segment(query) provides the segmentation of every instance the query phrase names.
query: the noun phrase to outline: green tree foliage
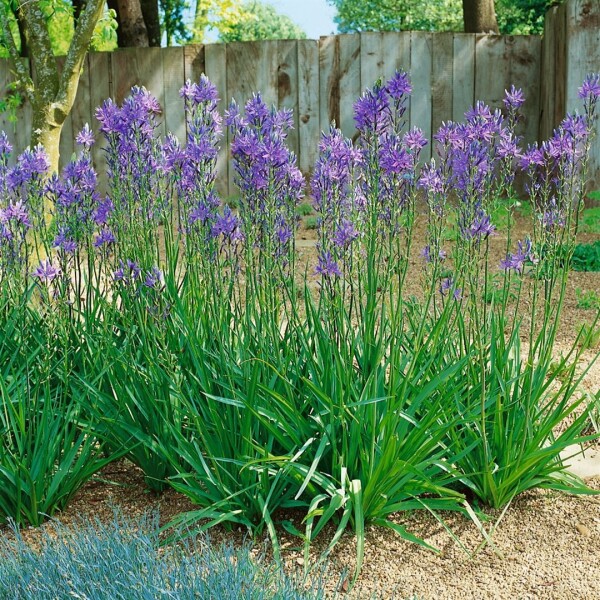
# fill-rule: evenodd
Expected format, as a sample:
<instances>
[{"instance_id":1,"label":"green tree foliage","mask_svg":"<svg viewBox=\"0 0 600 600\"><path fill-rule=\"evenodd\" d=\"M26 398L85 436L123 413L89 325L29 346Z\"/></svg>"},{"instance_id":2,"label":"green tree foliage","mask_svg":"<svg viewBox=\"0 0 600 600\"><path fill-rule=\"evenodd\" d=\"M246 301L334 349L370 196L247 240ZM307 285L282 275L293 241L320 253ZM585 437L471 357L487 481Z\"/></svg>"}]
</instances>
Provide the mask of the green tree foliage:
<instances>
[{"instance_id":1,"label":"green tree foliage","mask_svg":"<svg viewBox=\"0 0 600 600\"><path fill-rule=\"evenodd\" d=\"M281 39L306 39L306 33L287 16L281 14L270 4L257 1L251 1L245 3L242 7L243 12L239 21L231 26L227 31L221 32L219 39L224 42Z\"/></svg>"},{"instance_id":2,"label":"green tree foliage","mask_svg":"<svg viewBox=\"0 0 600 600\"><path fill-rule=\"evenodd\" d=\"M166 45L170 46L174 43L184 43L192 40L192 33L186 25L184 19L184 12L188 6L187 0L160 0L161 26L165 36Z\"/></svg>"},{"instance_id":3,"label":"green tree foliage","mask_svg":"<svg viewBox=\"0 0 600 600\"><path fill-rule=\"evenodd\" d=\"M328 0L337 10L335 20L341 33L364 31L437 30L462 30L462 0L430 0L426 2L419 0L384 0L374 1L352 0Z\"/></svg>"},{"instance_id":4,"label":"green tree foliage","mask_svg":"<svg viewBox=\"0 0 600 600\"><path fill-rule=\"evenodd\" d=\"M413 30L446 31L463 31L462 0L327 0L338 10L335 20L341 33L365 31L390 31ZM558 2L554 0L495 0L496 15L500 32L506 34L530 34L543 32L544 14L550 6Z\"/></svg>"},{"instance_id":5,"label":"green tree foliage","mask_svg":"<svg viewBox=\"0 0 600 600\"><path fill-rule=\"evenodd\" d=\"M552 6L558 3L556 0L496 0L496 9L498 24L501 33L517 35L518 34L540 34L543 32L545 12Z\"/></svg>"}]
</instances>

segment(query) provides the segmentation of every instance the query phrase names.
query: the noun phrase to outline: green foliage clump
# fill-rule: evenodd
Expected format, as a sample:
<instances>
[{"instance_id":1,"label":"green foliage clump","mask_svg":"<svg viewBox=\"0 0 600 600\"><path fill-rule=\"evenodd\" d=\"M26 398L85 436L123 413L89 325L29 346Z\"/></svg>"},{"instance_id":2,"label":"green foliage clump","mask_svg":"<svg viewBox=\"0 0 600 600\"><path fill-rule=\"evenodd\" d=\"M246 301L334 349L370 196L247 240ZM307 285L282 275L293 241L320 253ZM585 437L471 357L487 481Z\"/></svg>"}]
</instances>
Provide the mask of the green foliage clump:
<instances>
[{"instance_id":1,"label":"green foliage clump","mask_svg":"<svg viewBox=\"0 0 600 600\"><path fill-rule=\"evenodd\" d=\"M571 267L574 271L587 272L595 272L600 271L600 240L599 240L591 244L578 244L575 246L571 260Z\"/></svg>"},{"instance_id":2,"label":"green foliage clump","mask_svg":"<svg viewBox=\"0 0 600 600\"><path fill-rule=\"evenodd\" d=\"M576 304L577 308L588 310L593 309L600 309L600 294L594 290L590 290L584 291L580 288L576 288L575 292L576 296L577 302Z\"/></svg>"}]
</instances>

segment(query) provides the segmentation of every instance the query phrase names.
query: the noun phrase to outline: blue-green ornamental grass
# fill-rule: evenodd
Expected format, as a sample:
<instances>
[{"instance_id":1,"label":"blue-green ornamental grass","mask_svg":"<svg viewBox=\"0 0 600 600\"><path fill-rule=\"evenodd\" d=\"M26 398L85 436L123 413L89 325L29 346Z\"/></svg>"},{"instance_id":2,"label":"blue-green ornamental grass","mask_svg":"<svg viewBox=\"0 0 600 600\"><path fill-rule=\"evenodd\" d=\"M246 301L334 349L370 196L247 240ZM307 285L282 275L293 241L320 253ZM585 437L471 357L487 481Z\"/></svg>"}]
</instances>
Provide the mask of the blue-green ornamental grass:
<instances>
[{"instance_id":1,"label":"blue-green ornamental grass","mask_svg":"<svg viewBox=\"0 0 600 600\"><path fill-rule=\"evenodd\" d=\"M275 565L251 550L248 544L236 549L229 545L215 545L207 538L193 537L158 551L159 539L158 519L147 517L140 522L134 522L117 515L112 522L105 524L82 521L76 529L68 529L57 524L44 533L38 550L32 549L17 533L15 539L0 539L0 596L6 600L54 600L58 598L80 598L88 600L212 600L216 599L231 600L317 600L325 597L319 578L309 581L302 577L287 576Z\"/></svg>"},{"instance_id":2,"label":"blue-green ornamental grass","mask_svg":"<svg viewBox=\"0 0 600 600\"><path fill-rule=\"evenodd\" d=\"M109 99L96 112L106 143L108 194L99 194L90 156L93 136L88 126L77 136L83 152L59 174L45 179L48 164L41 148L25 152L9 167L9 142L0 139L0 242L1 394L0 517L34 524L61 507L104 462L123 455L141 468L151 489L173 486L198 505L176 522L202 530L219 523L239 524L257 535L266 530L279 560L278 524L299 537L305 548L325 529L331 537L328 552L349 527L357 536L357 574L362 564L366 522L388 527L406 539L427 545L389 517L398 510L472 511L465 498L494 507L505 507L518 493L536 486L591 494L579 479L567 474L559 455L566 446L592 439L581 435L591 406L576 397L581 346L575 343L558 370L552 366L552 355L579 221L600 79L590 74L580 90L585 114L567 116L549 141L523 149L517 132L522 93L512 87L506 94L503 112L478 102L460 123L445 122L434 137L433 160L423 164L419 154L428 141L418 128L407 130L404 114L412 86L406 73L398 72L389 82L378 82L355 103L358 142L353 143L334 127L322 135L306 201L306 183L286 142L292 123L290 111L268 107L257 93L243 108L233 103L223 117L218 113L216 88L205 77L182 88L188 134L184 145L169 133L163 140L155 134L161 107L145 89L136 87L120 107ZM229 127L235 177L239 190L235 211L216 195L216 160L224 126ZM295 247L300 207L309 202L316 213L317 264L298 264ZM533 227L531 238L513 240L514 178L518 169L526 174ZM489 250L499 212L507 228L506 258L493 264ZM420 254L421 300L405 295L411 259ZM418 202L427 206L426 239L414 239ZM285 520L282 509L301 510L305 517L300 527ZM577 416L557 435L554 428L577 410Z\"/></svg>"}]
</instances>

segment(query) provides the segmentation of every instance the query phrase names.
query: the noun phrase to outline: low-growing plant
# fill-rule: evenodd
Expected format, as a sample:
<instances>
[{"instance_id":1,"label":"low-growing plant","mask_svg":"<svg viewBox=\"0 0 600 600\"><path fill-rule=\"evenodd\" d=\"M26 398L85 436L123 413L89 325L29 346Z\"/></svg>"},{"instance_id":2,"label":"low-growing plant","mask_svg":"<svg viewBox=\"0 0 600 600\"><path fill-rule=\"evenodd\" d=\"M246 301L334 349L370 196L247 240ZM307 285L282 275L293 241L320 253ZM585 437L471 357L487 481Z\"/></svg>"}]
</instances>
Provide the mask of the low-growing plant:
<instances>
[{"instance_id":1,"label":"low-growing plant","mask_svg":"<svg viewBox=\"0 0 600 600\"><path fill-rule=\"evenodd\" d=\"M591 207L583 210L580 219L580 230L585 233L600 234L600 207ZM600 200L600 191L587 193L589 198Z\"/></svg>"},{"instance_id":2,"label":"low-growing plant","mask_svg":"<svg viewBox=\"0 0 600 600\"><path fill-rule=\"evenodd\" d=\"M583 349L594 349L600 347L600 327L595 327L598 322L598 317L592 324L583 323L579 326L577 331L578 335L577 338L579 346Z\"/></svg>"},{"instance_id":3,"label":"low-growing plant","mask_svg":"<svg viewBox=\"0 0 600 600\"><path fill-rule=\"evenodd\" d=\"M600 240L588 244L580 243L575 245L571 260L571 267L574 271L591 272L595 272L600 271Z\"/></svg>"},{"instance_id":4,"label":"low-growing plant","mask_svg":"<svg viewBox=\"0 0 600 600\"><path fill-rule=\"evenodd\" d=\"M318 218L315 216L310 216L304 219L304 227L308 230L313 230L317 229L318 225Z\"/></svg>"},{"instance_id":5,"label":"low-growing plant","mask_svg":"<svg viewBox=\"0 0 600 600\"><path fill-rule=\"evenodd\" d=\"M576 298L576 307L585 310L600 309L600 294L594 290L587 290L585 291L580 288L576 288L575 292Z\"/></svg>"},{"instance_id":6,"label":"low-growing plant","mask_svg":"<svg viewBox=\"0 0 600 600\"><path fill-rule=\"evenodd\" d=\"M304 202L304 203L299 204L296 210L297 210L297 214L302 217L306 217L312 215L313 213L313 207L308 203Z\"/></svg>"},{"instance_id":7,"label":"low-growing plant","mask_svg":"<svg viewBox=\"0 0 600 600\"><path fill-rule=\"evenodd\" d=\"M206 599L307 600L324 598L324 591L318 576L310 580L305 577L285 575L277 566L246 544L236 549L230 544L214 544L207 538L194 536L177 539L176 543L159 550L160 541L157 517L146 517L136 522L118 515L108 524L80 521L74 529L56 523L43 533L38 549L34 549L24 541L17 529L12 537L0 537L0 596L7 599L34 600L50 600L75 597L93 600L113 600L118 597L134 600L167 598L177 600Z\"/></svg>"}]
</instances>

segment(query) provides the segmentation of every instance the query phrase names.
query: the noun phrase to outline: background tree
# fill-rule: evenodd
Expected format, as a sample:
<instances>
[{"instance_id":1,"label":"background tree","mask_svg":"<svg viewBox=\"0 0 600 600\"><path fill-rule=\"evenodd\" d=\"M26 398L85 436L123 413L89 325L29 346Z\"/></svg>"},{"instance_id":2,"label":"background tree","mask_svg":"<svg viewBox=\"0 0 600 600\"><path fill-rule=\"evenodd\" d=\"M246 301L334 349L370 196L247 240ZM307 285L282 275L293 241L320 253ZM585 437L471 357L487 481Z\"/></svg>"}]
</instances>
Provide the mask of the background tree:
<instances>
[{"instance_id":1,"label":"background tree","mask_svg":"<svg viewBox=\"0 0 600 600\"><path fill-rule=\"evenodd\" d=\"M365 31L400 31L404 30L455 31L460 30L462 26L462 9L461 0L430 0L426 2L419 0L381 0L377 1L349 0L327 0L338 10L334 20L338 26L338 30L342 33Z\"/></svg>"},{"instance_id":2,"label":"background tree","mask_svg":"<svg viewBox=\"0 0 600 600\"><path fill-rule=\"evenodd\" d=\"M464 33L499 33L495 10L494 0L462 0L463 7L464 29Z\"/></svg>"},{"instance_id":3,"label":"background tree","mask_svg":"<svg viewBox=\"0 0 600 600\"><path fill-rule=\"evenodd\" d=\"M438 31L497 32L509 34L529 34L542 32L546 10L552 5L564 0L492 0L348 0L327 0L338 10L335 19L340 32L421 30Z\"/></svg>"},{"instance_id":4,"label":"background tree","mask_svg":"<svg viewBox=\"0 0 600 600\"><path fill-rule=\"evenodd\" d=\"M257 1L244 2L243 10L240 20L219 36L220 41L225 42L277 39L306 39L306 33L289 17L278 12L272 5Z\"/></svg>"},{"instance_id":5,"label":"background tree","mask_svg":"<svg viewBox=\"0 0 600 600\"><path fill-rule=\"evenodd\" d=\"M174 42L180 44L188 42L192 39L192 33L184 22L184 12L188 6L186 0L160 0L161 22L165 37L166 45L171 46Z\"/></svg>"},{"instance_id":6,"label":"background tree","mask_svg":"<svg viewBox=\"0 0 600 600\"><path fill-rule=\"evenodd\" d=\"M27 66L21 59L14 32L12 14L6 1L2 0L0 4L0 21L3 45L7 48L14 70L17 74L23 90L32 107L32 124L31 145L40 143L46 148L53 171L58 169L60 135L65 121L73 105L76 95L82 66L97 24L104 12L104 0L87 0L77 19L62 71L59 75L47 21L47 3L40 1L16 0L16 11L23 22L32 66L36 73L36 82L34 83Z\"/></svg>"},{"instance_id":7,"label":"background tree","mask_svg":"<svg viewBox=\"0 0 600 600\"><path fill-rule=\"evenodd\" d=\"M195 11L194 24L192 32L193 36L193 42L198 43L204 42L209 28L217 29L221 33L225 33L242 18L243 13L241 0L196 0Z\"/></svg>"}]
</instances>

